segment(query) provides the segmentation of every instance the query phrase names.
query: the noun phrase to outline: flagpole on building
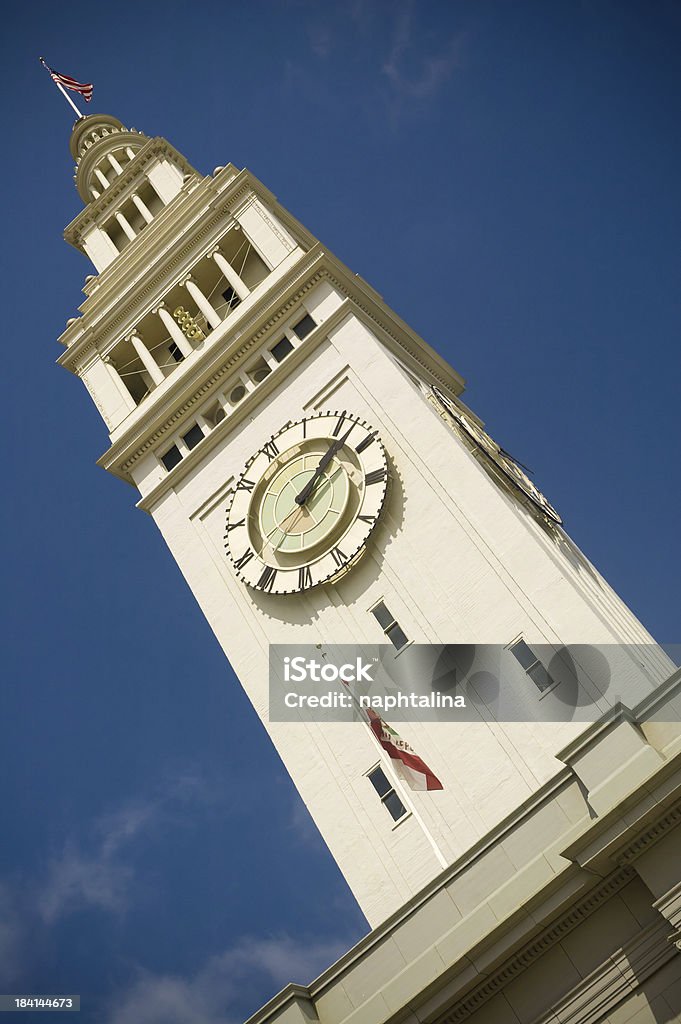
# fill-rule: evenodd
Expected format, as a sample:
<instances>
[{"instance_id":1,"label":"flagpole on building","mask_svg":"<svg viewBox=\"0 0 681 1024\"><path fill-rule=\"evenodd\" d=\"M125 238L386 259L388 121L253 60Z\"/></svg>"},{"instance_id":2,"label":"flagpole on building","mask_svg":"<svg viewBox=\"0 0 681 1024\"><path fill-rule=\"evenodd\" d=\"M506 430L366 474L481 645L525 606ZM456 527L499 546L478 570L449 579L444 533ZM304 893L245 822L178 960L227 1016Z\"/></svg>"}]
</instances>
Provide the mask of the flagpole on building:
<instances>
[{"instance_id":1,"label":"flagpole on building","mask_svg":"<svg viewBox=\"0 0 681 1024\"><path fill-rule=\"evenodd\" d=\"M426 823L415 807L412 798L406 794L406 788L399 777L390 757L382 750L384 764L388 767L393 782L397 781L400 785L399 797L405 805L421 829L425 837L431 846L435 856L442 868L448 867L448 862L437 843ZM369 730L374 738L376 739L372 729L368 726Z\"/></svg>"},{"instance_id":2,"label":"flagpole on building","mask_svg":"<svg viewBox=\"0 0 681 1024\"><path fill-rule=\"evenodd\" d=\"M405 787L395 768L389 755L383 747L367 719L366 715L347 681L340 679L345 689L350 695L353 705L358 712L369 732L381 751L383 761L394 784L397 783L399 787L399 797L402 801L419 826L432 849L438 862L443 869L448 867L448 862L423 818L417 810L411 798L407 796ZM322 658L326 658L326 652L322 650ZM316 646L321 650L321 645Z\"/></svg>"},{"instance_id":3,"label":"flagpole on building","mask_svg":"<svg viewBox=\"0 0 681 1024\"><path fill-rule=\"evenodd\" d=\"M73 109L79 119L84 116L71 98L61 84L54 79L50 70L43 57L38 57L42 65L49 73L56 86Z\"/></svg>"}]
</instances>

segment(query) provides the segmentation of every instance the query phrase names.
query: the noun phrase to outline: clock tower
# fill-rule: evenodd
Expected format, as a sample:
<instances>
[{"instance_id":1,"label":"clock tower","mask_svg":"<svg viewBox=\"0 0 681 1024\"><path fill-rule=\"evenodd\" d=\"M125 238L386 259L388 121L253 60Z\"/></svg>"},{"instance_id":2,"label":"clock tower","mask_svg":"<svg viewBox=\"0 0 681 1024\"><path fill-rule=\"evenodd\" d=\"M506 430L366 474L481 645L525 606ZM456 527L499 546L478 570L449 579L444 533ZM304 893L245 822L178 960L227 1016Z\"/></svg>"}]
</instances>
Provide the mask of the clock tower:
<instances>
[{"instance_id":1,"label":"clock tower","mask_svg":"<svg viewBox=\"0 0 681 1024\"><path fill-rule=\"evenodd\" d=\"M76 122L71 137L76 186L85 206L64 234L95 266L84 287L86 299L61 337L61 365L81 378L106 423L111 442L99 465L138 490L138 508L152 516L345 877L373 926L385 919L565 768L556 755L586 727L583 723L404 722L398 729L443 783L441 792L409 792L390 771L369 731L357 722L271 722L268 712L268 659L270 644L385 644L397 663L417 644L497 644L506 651L525 708L544 699L557 685L541 651L570 644L613 644L636 652L652 690L672 669L647 632L568 537L555 508L463 402L464 380L359 277L353 273L288 212L251 172L228 164L202 177L169 142L126 128L114 117L93 114Z\"/></svg>"}]
</instances>

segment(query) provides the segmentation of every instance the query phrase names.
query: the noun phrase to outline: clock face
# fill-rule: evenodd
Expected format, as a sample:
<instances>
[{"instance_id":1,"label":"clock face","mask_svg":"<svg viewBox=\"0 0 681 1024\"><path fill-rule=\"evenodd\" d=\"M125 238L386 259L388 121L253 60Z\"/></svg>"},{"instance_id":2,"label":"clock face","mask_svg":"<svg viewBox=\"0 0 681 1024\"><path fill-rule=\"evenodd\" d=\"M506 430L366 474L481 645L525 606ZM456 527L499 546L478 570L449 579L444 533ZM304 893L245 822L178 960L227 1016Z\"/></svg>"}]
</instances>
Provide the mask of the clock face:
<instances>
[{"instance_id":1,"label":"clock face","mask_svg":"<svg viewBox=\"0 0 681 1024\"><path fill-rule=\"evenodd\" d=\"M526 497L549 519L558 524L562 524L562 518L517 462L503 449L436 386L430 386L429 392L439 409L444 410L449 421L454 423L458 430L464 433L504 475L509 482Z\"/></svg>"},{"instance_id":2,"label":"clock face","mask_svg":"<svg viewBox=\"0 0 681 1024\"><path fill-rule=\"evenodd\" d=\"M227 514L225 548L240 580L254 589L281 594L299 592L339 577L360 557L382 510L387 490L388 470L385 450L375 430L357 416L344 412L318 414L284 426L251 457L236 485Z\"/></svg>"}]
</instances>

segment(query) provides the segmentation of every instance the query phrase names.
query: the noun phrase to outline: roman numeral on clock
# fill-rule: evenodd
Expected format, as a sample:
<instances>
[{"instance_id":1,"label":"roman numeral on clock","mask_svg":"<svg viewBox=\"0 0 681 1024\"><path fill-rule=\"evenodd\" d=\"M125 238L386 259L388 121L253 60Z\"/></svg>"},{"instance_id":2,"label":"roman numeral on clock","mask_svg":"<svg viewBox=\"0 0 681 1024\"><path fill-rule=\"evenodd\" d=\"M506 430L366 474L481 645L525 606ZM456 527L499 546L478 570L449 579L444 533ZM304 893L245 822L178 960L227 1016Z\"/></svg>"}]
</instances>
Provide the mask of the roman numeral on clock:
<instances>
[{"instance_id":1,"label":"roman numeral on clock","mask_svg":"<svg viewBox=\"0 0 681 1024\"><path fill-rule=\"evenodd\" d=\"M280 452L275 440L273 439L265 444L262 450L267 457L270 462L280 454Z\"/></svg>"},{"instance_id":2,"label":"roman numeral on clock","mask_svg":"<svg viewBox=\"0 0 681 1024\"><path fill-rule=\"evenodd\" d=\"M243 477L238 481L236 489L239 490L243 490L249 492L253 491L255 486L255 482Z\"/></svg>"},{"instance_id":3,"label":"roman numeral on clock","mask_svg":"<svg viewBox=\"0 0 681 1024\"><path fill-rule=\"evenodd\" d=\"M233 562L236 569L242 570L254 556L254 552L248 548L241 557Z\"/></svg>"},{"instance_id":4,"label":"roman numeral on clock","mask_svg":"<svg viewBox=\"0 0 681 1024\"><path fill-rule=\"evenodd\" d=\"M277 570L269 566L265 566L261 575L257 583L257 587L265 591L271 591L277 574Z\"/></svg>"},{"instance_id":5,"label":"roman numeral on clock","mask_svg":"<svg viewBox=\"0 0 681 1024\"><path fill-rule=\"evenodd\" d=\"M339 547L335 547L331 550L331 554L337 566L341 567L345 565L347 561L347 558Z\"/></svg>"},{"instance_id":6,"label":"roman numeral on clock","mask_svg":"<svg viewBox=\"0 0 681 1024\"><path fill-rule=\"evenodd\" d=\"M227 534L225 534L225 537L234 529L241 527L245 525L245 519L242 519L236 522L232 523L227 523Z\"/></svg>"},{"instance_id":7,"label":"roman numeral on clock","mask_svg":"<svg viewBox=\"0 0 681 1024\"><path fill-rule=\"evenodd\" d=\"M377 434L377 431L373 431L364 438L356 447L356 453L360 454L368 447L372 444Z\"/></svg>"},{"instance_id":8,"label":"roman numeral on clock","mask_svg":"<svg viewBox=\"0 0 681 1024\"><path fill-rule=\"evenodd\" d=\"M365 477L365 485L371 485L385 481L387 476L385 468L381 468L368 473Z\"/></svg>"},{"instance_id":9,"label":"roman numeral on clock","mask_svg":"<svg viewBox=\"0 0 681 1024\"><path fill-rule=\"evenodd\" d=\"M299 568L298 585L298 590L303 590L312 586L312 575L309 566L304 566Z\"/></svg>"},{"instance_id":10,"label":"roman numeral on clock","mask_svg":"<svg viewBox=\"0 0 681 1024\"><path fill-rule=\"evenodd\" d=\"M359 520L368 524L373 525L377 520L377 516L371 516L360 514L358 517Z\"/></svg>"},{"instance_id":11,"label":"roman numeral on clock","mask_svg":"<svg viewBox=\"0 0 681 1024\"><path fill-rule=\"evenodd\" d=\"M337 436L339 435L345 421L347 415L345 411L340 413L340 414L335 427L333 431L333 436Z\"/></svg>"}]
</instances>

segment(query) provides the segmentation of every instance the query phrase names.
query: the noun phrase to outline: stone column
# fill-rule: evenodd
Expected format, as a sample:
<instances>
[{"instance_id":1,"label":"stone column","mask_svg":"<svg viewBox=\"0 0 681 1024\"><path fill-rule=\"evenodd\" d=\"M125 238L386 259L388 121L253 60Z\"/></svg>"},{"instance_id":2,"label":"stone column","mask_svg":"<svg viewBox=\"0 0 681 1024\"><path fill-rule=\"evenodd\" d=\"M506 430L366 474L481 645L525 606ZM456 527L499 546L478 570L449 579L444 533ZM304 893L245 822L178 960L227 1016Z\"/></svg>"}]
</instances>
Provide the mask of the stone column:
<instances>
[{"instance_id":1,"label":"stone column","mask_svg":"<svg viewBox=\"0 0 681 1024\"><path fill-rule=\"evenodd\" d=\"M112 154L108 154L108 159L110 164L116 173L116 174L120 175L122 173L123 169L120 164L117 160Z\"/></svg>"},{"instance_id":2,"label":"stone column","mask_svg":"<svg viewBox=\"0 0 681 1024\"><path fill-rule=\"evenodd\" d=\"M120 396L126 408L130 411L136 409L136 403L117 369L113 364L109 355L102 357L102 361L116 390Z\"/></svg>"},{"instance_id":3,"label":"stone column","mask_svg":"<svg viewBox=\"0 0 681 1024\"><path fill-rule=\"evenodd\" d=\"M220 325L221 319L214 308L190 275L182 283L192 297L210 325L214 328Z\"/></svg>"},{"instance_id":4,"label":"stone column","mask_svg":"<svg viewBox=\"0 0 681 1024\"><path fill-rule=\"evenodd\" d=\"M104 189L109 188L109 181L100 169L99 167L95 167L94 172Z\"/></svg>"},{"instance_id":5,"label":"stone column","mask_svg":"<svg viewBox=\"0 0 681 1024\"><path fill-rule=\"evenodd\" d=\"M132 193L130 198L139 211L146 222L149 223L153 220L153 215L141 198L136 193Z\"/></svg>"},{"instance_id":6,"label":"stone column","mask_svg":"<svg viewBox=\"0 0 681 1024\"><path fill-rule=\"evenodd\" d=\"M132 149L131 147L127 146L126 149L126 153L128 156L130 160L134 159L135 153Z\"/></svg>"},{"instance_id":7,"label":"stone column","mask_svg":"<svg viewBox=\"0 0 681 1024\"><path fill-rule=\"evenodd\" d=\"M96 190L95 188L91 187L90 191L92 196L94 200L98 199L101 193Z\"/></svg>"},{"instance_id":8,"label":"stone column","mask_svg":"<svg viewBox=\"0 0 681 1024\"><path fill-rule=\"evenodd\" d=\"M136 352L140 358L145 368L151 377L155 386L161 384L165 379L162 372L151 353L142 340L134 331L129 335L127 340L131 342Z\"/></svg>"},{"instance_id":9,"label":"stone column","mask_svg":"<svg viewBox=\"0 0 681 1024\"><path fill-rule=\"evenodd\" d=\"M131 241L135 239L136 235L132 227L125 216L119 211L115 211L115 217L126 235Z\"/></svg>"},{"instance_id":10,"label":"stone column","mask_svg":"<svg viewBox=\"0 0 681 1024\"><path fill-rule=\"evenodd\" d=\"M175 342L182 353L186 357L191 355L194 350L179 326L163 303L152 310L161 320L169 332L171 339Z\"/></svg>"},{"instance_id":11,"label":"stone column","mask_svg":"<svg viewBox=\"0 0 681 1024\"><path fill-rule=\"evenodd\" d=\"M218 249L216 249L210 255L231 287L241 300L246 299L250 293L250 290Z\"/></svg>"}]
</instances>

